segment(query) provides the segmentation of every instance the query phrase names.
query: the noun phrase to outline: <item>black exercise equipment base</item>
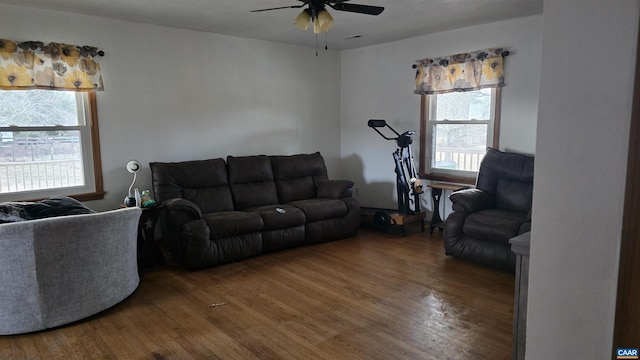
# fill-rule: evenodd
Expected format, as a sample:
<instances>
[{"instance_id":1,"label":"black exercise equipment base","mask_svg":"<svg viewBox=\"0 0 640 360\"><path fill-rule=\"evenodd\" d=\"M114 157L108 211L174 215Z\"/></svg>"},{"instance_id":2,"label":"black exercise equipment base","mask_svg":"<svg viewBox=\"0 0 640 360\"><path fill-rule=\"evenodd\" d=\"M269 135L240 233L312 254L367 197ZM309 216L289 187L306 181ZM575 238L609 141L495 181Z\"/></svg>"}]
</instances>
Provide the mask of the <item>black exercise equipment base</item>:
<instances>
[{"instance_id":1,"label":"black exercise equipment base","mask_svg":"<svg viewBox=\"0 0 640 360\"><path fill-rule=\"evenodd\" d=\"M401 214L396 210L391 209L371 208L363 207L361 210L361 217L362 223L367 223L372 224L377 230L386 230L393 225L399 225L403 236L406 236L405 225L413 223L420 222L422 232L425 232L425 222L426 212L419 212L415 214Z\"/></svg>"}]
</instances>

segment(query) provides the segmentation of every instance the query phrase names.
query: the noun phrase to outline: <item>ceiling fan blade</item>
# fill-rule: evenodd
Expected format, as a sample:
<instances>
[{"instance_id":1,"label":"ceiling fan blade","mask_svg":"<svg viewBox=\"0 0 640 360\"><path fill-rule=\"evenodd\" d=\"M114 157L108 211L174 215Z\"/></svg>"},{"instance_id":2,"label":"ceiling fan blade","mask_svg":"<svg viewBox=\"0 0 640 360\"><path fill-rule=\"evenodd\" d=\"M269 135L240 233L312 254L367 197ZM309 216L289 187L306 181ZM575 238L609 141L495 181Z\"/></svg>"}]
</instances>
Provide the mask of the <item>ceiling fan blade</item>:
<instances>
[{"instance_id":1,"label":"ceiling fan blade","mask_svg":"<svg viewBox=\"0 0 640 360\"><path fill-rule=\"evenodd\" d=\"M361 5L357 4L350 4L352 3L346 4L341 2L334 5L329 4L334 10L347 11L362 14L374 15L378 15L385 9L381 6Z\"/></svg>"},{"instance_id":2,"label":"ceiling fan blade","mask_svg":"<svg viewBox=\"0 0 640 360\"><path fill-rule=\"evenodd\" d=\"M301 5L288 6L280 7L268 8L264 9L252 10L249 12L258 12L276 10L280 9L297 8L301 8L307 5L305 4Z\"/></svg>"},{"instance_id":3,"label":"ceiling fan blade","mask_svg":"<svg viewBox=\"0 0 640 360\"><path fill-rule=\"evenodd\" d=\"M373 15L378 15L384 11L384 7L365 5L346 3L341 2L333 5L329 4L333 9L341 11L353 12L358 13Z\"/></svg>"}]
</instances>

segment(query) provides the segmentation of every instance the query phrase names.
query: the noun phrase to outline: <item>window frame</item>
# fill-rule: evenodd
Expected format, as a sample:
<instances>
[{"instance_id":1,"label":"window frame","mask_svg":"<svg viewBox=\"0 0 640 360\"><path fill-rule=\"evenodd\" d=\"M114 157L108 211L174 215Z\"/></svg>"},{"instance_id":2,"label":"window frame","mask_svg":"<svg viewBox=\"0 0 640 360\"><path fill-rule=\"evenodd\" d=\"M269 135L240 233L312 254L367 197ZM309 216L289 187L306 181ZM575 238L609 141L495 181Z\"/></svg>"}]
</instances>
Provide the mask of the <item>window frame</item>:
<instances>
[{"instance_id":1,"label":"window frame","mask_svg":"<svg viewBox=\"0 0 640 360\"><path fill-rule=\"evenodd\" d=\"M41 200L44 194L48 196L54 193L71 197L81 201L102 200L105 194L103 181L98 118L96 93L92 91L84 93L83 101L78 101L79 107L77 112L83 112L85 124L76 126L46 127L11 127L9 131L48 131L57 129L72 130L79 130L82 137L88 136L90 141L82 141L82 152L86 186L91 191L78 193L73 193L73 191L65 191L65 188L47 189L15 193L0 194L0 201L32 201Z\"/></svg>"},{"instance_id":2,"label":"window frame","mask_svg":"<svg viewBox=\"0 0 640 360\"><path fill-rule=\"evenodd\" d=\"M420 109L420 147L419 154L420 158L419 165L419 174L421 178L429 180L468 184L472 185L475 184L477 173L472 176L470 172L461 170L450 170L432 169L430 165L431 163L433 136L432 126L430 119L433 114L431 103L436 98L432 95L426 95L422 94L420 100L421 104ZM491 147L495 148L499 147L500 120L501 110L501 98L502 92L500 87L492 88L493 104L492 103L493 129L488 128L488 136L492 136ZM459 122L450 122L453 123L461 123Z\"/></svg>"}]
</instances>

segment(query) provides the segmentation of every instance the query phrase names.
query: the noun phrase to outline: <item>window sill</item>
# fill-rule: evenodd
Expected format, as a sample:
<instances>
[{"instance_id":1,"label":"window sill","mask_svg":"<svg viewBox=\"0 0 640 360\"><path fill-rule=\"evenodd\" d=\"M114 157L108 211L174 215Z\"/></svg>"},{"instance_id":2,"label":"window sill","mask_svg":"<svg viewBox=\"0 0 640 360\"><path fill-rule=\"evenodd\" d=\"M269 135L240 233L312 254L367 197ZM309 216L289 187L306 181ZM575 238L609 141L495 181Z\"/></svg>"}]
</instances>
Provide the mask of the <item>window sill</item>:
<instances>
[{"instance_id":1,"label":"window sill","mask_svg":"<svg viewBox=\"0 0 640 360\"><path fill-rule=\"evenodd\" d=\"M462 184L475 185L476 181L476 178L457 176L444 174L430 173L428 174L420 174L420 178L423 179L435 181L439 181L451 183L457 183Z\"/></svg>"}]
</instances>

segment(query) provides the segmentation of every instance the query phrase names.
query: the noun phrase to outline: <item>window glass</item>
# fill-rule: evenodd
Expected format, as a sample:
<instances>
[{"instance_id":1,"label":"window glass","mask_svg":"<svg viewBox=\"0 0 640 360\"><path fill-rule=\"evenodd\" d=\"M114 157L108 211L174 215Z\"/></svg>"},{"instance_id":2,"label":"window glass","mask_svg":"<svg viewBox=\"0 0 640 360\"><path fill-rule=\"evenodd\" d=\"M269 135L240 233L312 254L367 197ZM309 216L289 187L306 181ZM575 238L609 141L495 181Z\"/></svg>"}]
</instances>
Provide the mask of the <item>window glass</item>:
<instances>
[{"instance_id":1,"label":"window glass","mask_svg":"<svg viewBox=\"0 0 640 360\"><path fill-rule=\"evenodd\" d=\"M83 116L78 117L78 106L76 97L76 93L65 91L48 91L42 90L20 91L0 91L0 127L12 126L29 127L34 126L79 125L79 120L84 120Z\"/></svg>"},{"instance_id":2,"label":"window glass","mask_svg":"<svg viewBox=\"0 0 640 360\"><path fill-rule=\"evenodd\" d=\"M463 92L455 92L437 95L433 95L436 99L436 117L432 120L468 120L472 119L483 120L489 120L491 115L491 107L492 93L491 89L480 89L482 90Z\"/></svg>"},{"instance_id":3,"label":"window glass","mask_svg":"<svg viewBox=\"0 0 640 360\"><path fill-rule=\"evenodd\" d=\"M84 194L96 192L93 153L94 145L91 133L91 116L88 93L44 90L4 91L0 90L0 201L11 201L42 198L54 195L65 195Z\"/></svg>"},{"instance_id":4,"label":"window glass","mask_svg":"<svg viewBox=\"0 0 640 360\"><path fill-rule=\"evenodd\" d=\"M433 95L426 95L422 97L425 104L422 109L422 125L425 130L421 139L421 153L425 156L421 161L424 178L449 181L456 181L462 178L474 179L487 147L496 147L497 139L493 138L496 132L495 109L499 93L497 89L488 88L474 91L462 92L455 92ZM458 179L450 179L446 177L455 177Z\"/></svg>"},{"instance_id":5,"label":"window glass","mask_svg":"<svg viewBox=\"0 0 640 360\"><path fill-rule=\"evenodd\" d=\"M480 162L486 151L487 128L487 124L436 124L434 130L435 148L432 163L433 168L457 170L470 171L478 171Z\"/></svg>"}]
</instances>

